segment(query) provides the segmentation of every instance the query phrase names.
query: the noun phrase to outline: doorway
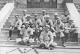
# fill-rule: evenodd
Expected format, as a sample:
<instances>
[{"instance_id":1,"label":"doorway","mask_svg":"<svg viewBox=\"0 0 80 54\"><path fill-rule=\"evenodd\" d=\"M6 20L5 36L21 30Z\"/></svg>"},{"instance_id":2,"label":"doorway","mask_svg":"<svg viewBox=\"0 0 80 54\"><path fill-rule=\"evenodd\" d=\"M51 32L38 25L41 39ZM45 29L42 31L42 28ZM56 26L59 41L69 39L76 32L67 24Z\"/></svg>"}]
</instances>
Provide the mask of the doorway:
<instances>
[{"instance_id":1,"label":"doorway","mask_svg":"<svg viewBox=\"0 0 80 54\"><path fill-rule=\"evenodd\" d=\"M57 0L27 0L27 8L57 8Z\"/></svg>"}]
</instances>

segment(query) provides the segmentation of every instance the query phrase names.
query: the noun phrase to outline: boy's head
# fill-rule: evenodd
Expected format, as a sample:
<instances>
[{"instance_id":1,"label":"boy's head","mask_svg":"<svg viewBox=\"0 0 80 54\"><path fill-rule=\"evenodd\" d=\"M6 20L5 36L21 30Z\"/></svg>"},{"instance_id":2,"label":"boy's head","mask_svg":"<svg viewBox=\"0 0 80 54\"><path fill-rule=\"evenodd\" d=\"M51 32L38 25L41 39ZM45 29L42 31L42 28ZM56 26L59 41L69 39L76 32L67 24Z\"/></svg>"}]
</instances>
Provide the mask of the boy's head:
<instances>
[{"instance_id":1,"label":"boy's head","mask_svg":"<svg viewBox=\"0 0 80 54\"><path fill-rule=\"evenodd\" d=\"M32 18L31 17L30 15L27 15L26 18L28 21Z\"/></svg>"},{"instance_id":2,"label":"boy's head","mask_svg":"<svg viewBox=\"0 0 80 54\"><path fill-rule=\"evenodd\" d=\"M46 10L42 10L42 14L43 16L46 15Z\"/></svg>"},{"instance_id":3,"label":"boy's head","mask_svg":"<svg viewBox=\"0 0 80 54\"><path fill-rule=\"evenodd\" d=\"M45 26L45 31L48 32L50 28L50 26L48 25Z\"/></svg>"},{"instance_id":4,"label":"boy's head","mask_svg":"<svg viewBox=\"0 0 80 54\"><path fill-rule=\"evenodd\" d=\"M49 15L45 15L44 18L46 21L49 21L50 16Z\"/></svg>"},{"instance_id":5,"label":"boy's head","mask_svg":"<svg viewBox=\"0 0 80 54\"><path fill-rule=\"evenodd\" d=\"M59 13L56 13L55 12L54 16L57 20L58 14Z\"/></svg>"},{"instance_id":6,"label":"boy's head","mask_svg":"<svg viewBox=\"0 0 80 54\"><path fill-rule=\"evenodd\" d=\"M36 20L38 19L38 14L34 14L35 21Z\"/></svg>"},{"instance_id":7,"label":"boy's head","mask_svg":"<svg viewBox=\"0 0 80 54\"><path fill-rule=\"evenodd\" d=\"M23 15L25 16L27 11L25 10L23 10Z\"/></svg>"},{"instance_id":8,"label":"boy's head","mask_svg":"<svg viewBox=\"0 0 80 54\"><path fill-rule=\"evenodd\" d=\"M27 29L29 26L29 22L25 22L25 28Z\"/></svg>"},{"instance_id":9,"label":"boy's head","mask_svg":"<svg viewBox=\"0 0 80 54\"><path fill-rule=\"evenodd\" d=\"M15 15L15 19L18 20L19 19L19 15Z\"/></svg>"},{"instance_id":10,"label":"boy's head","mask_svg":"<svg viewBox=\"0 0 80 54\"><path fill-rule=\"evenodd\" d=\"M58 24L62 23L61 22L58 18L57 23Z\"/></svg>"}]
</instances>

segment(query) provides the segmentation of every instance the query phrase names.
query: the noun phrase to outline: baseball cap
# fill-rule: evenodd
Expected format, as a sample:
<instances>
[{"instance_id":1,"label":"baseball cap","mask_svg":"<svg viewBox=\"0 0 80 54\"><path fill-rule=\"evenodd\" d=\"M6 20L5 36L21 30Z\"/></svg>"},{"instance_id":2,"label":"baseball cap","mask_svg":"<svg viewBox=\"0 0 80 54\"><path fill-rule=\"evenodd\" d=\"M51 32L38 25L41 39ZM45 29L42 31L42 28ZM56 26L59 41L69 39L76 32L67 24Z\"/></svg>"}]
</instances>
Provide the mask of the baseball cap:
<instances>
[{"instance_id":1,"label":"baseball cap","mask_svg":"<svg viewBox=\"0 0 80 54\"><path fill-rule=\"evenodd\" d=\"M48 26L47 24L46 27L50 28L49 24Z\"/></svg>"},{"instance_id":2,"label":"baseball cap","mask_svg":"<svg viewBox=\"0 0 80 54\"><path fill-rule=\"evenodd\" d=\"M58 13L56 13L53 15L58 15Z\"/></svg>"}]
</instances>

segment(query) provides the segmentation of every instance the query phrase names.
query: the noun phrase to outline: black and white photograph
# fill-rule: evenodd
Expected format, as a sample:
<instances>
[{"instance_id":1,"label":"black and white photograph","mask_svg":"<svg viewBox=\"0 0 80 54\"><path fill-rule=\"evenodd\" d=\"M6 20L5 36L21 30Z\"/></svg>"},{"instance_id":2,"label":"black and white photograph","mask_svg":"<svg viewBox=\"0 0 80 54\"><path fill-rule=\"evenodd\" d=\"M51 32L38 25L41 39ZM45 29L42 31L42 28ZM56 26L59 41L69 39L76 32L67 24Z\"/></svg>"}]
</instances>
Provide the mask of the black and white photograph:
<instances>
[{"instance_id":1,"label":"black and white photograph","mask_svg":"<svg viewBox=\"0 0 80 54\"><path fill-rule=\"evenodd\" d=\"M0 54L80 54L80 0L0 0Z\"/></svg>"}]
</instances>

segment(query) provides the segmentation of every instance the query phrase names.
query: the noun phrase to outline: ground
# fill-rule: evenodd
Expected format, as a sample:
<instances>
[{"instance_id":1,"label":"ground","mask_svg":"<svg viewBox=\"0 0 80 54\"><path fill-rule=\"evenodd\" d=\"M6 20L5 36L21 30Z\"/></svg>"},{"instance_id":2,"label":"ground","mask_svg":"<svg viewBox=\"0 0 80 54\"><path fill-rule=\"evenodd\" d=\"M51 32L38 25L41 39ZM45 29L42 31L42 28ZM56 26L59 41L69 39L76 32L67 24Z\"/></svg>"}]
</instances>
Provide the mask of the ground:
<instances>
[{"instance_id":1,"label":"ground","mask_svg":"<svg viewBox=\"0 0 80 54\"><path fill-rule=\"evenodd\" d=\"M40 49L38 49L36 50L40 53L38 54L80 54L80 49L67 49L55 48L54 50L50 50L42 49L44 50ZM18 52L18 48L17 50L16 47L0 47L0 54L5 54L8 52L14 49L16 49L15 51L8 53L7 54L18 54L23 54L21 53L20 52L19 50ZM25 54L36 54L34 50L29 51L28 53L24 53ZM24 51L24 48L19 47L22 52L23 51ZM30 49L32 48L26 48L26 51L25 52L26 52Z\"/></svg>"}]
</instances>

